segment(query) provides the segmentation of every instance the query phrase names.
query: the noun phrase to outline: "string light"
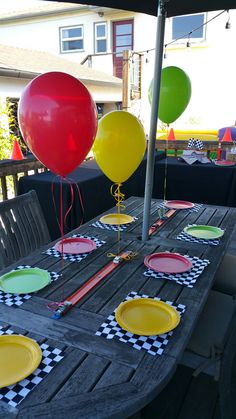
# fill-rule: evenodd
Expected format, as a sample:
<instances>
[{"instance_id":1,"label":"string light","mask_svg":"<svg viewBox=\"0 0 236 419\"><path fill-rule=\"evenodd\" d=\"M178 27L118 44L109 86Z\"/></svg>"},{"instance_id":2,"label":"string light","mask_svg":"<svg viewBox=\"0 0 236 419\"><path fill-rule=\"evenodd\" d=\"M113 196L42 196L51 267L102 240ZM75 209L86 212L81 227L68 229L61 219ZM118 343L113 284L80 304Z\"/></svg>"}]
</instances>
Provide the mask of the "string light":
<instances>
[{"instance_id":1,"label":"string light","mask_svg":"<svg viewBox=\"0 0 236 419\"><path fill-rule=\"evenodd\" d=\"M184 39L188 38L188 40L186 44L186 47L191 47L190 38L191 34L198 30L199 29L205 26L210 22L222 15L222 14L227 12L228 14L228 20L226 23L226 24L225 28L228 29L232 26L231 25L229 17L229 10L227 10L225 9L210 19L206 21L201 25L193 29L189 32L165 44L165 51L163 55L163 58L167 58L166 49L166 47L182 39ZM139 54L145 53L147 54L146 63L148 62L148 53L155 50L156 49L155 47L147 50L135 52Z\"/></svg>"},{"instance_id":2,"label":"string light","mask_svg":"<svg viewBox=\"0 0 236 419\"><path fill-rule=\"evenodd\" d=\"M146 55L147 53L146 58L145 62L146 61L147 64L149 61L148 55L149 51L147 49Z\"/></svg>"}]
</instances>

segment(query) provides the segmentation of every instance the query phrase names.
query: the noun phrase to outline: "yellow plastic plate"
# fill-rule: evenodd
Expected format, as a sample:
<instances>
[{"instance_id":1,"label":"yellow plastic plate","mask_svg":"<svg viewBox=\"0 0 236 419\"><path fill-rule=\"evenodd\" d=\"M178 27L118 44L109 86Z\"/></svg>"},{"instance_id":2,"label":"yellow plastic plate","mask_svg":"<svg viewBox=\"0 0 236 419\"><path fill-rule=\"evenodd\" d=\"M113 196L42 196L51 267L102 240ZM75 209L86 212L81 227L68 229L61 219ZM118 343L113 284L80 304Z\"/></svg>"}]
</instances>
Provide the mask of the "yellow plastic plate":
<instances>
[{"instance_id":1,"label":"yellow plastic plate","mask_svg":"<svg viewBox=\"0 0 236 419\"><path fill-rule=\"evenodd\" d=\"M175 328L180 323L180 315L174 308L164 302L148 298L140 298L138 299L134 299L123 302L119 305L115 312L115 317L118 324L125 330L132 333L140 335L149 336L159 335L167 332Z\"/></svg>"},{"instance_id":2,"label":"yellow plastic plate","mask_svg":"<svg viewBox=\"0 0 236 419\"><path fill-rule=\"evenodd\" d=\"M121 214L115 213L113 214L108 214L100 218L100 222L105 223L103 224L117 225L130 223L134 221L134 219L132 216L125 214Z\"/></svg>"},{"instance_id":3,"label":"yellow plastic plate","mask_svg":"<svg viewBox=\"0 0 236 419\"><path fill-rule=\"evenodd\" d=\"M2 388L16 383L22 380L28 376L37 368L41 361L42 357L42 353L41 349L37 343L33 340L29 338L24 336L14 335L1 335L0 340L0 388Z\"/></svg>"}]
</instances>

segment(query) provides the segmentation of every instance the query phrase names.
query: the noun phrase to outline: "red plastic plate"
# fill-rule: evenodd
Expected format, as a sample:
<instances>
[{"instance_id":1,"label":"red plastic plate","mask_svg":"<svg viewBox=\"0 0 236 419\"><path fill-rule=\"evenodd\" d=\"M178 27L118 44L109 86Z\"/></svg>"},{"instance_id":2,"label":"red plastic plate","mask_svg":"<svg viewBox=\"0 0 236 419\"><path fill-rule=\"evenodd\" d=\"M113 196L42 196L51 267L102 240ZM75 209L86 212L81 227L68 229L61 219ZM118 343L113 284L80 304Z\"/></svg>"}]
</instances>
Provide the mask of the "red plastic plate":
<instances>
[{"instance_id":1,"label":"red plastic plate","mask_svg":"<svg viewBox=\"0 0 236 419\"><path fill-rule=\"evenodd\" d=\"M95 249L96 249L96 245L94 241L86 238L81 238L77 237L75 238L65 238L63 241L63 252L69 254L79 254L88 253ZM55 249L60 252L62 252L62 240L61 240L55 244Z\"/></svg>"},{"instance_id":2,"label":"red plastic plate","mask_svg":"<svg viewBox=\"0 0 236 419\"><path fill-rule=\"evenodd\" d=\"M185 209L192 208L194 207L194 203L188 201L176 200L167 200L169 201L165 201L165 205L167 208L176 209Z\"/></svg>"},{"instance_id":3,"label":"red plastic plate","mask_svg":"<svg viewBox=\"0 0 236 419\"><path fill-rule=\"evenodd\" d=\"M172 253L164 252L162 253L157 253L151 254L146 256L144 260L144 264L149 268L157 272L165 273L170 274L182 273L188 271L192 268L192 264L188 258L176 253Z\"/></svg>"},{"instance_id":4,"label":"red plastic plate","mask_svg":"<svg viewBox=\"0 0 236 419\"><path fill-rule=\"evenodd\" d=\"M231 161L223 160L219 160L221 161L215 161L215 164L221 166L231 166L235 165L235 162Z\"/></svg>"}]
</instances>

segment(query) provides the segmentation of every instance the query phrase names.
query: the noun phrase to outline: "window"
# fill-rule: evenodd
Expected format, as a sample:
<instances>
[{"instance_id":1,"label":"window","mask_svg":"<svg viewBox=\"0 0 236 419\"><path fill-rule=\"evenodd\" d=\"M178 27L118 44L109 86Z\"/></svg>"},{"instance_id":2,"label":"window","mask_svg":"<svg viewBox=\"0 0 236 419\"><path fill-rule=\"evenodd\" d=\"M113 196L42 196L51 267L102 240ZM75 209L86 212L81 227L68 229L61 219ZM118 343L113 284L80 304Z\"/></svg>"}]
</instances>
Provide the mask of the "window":
<instances>
[{"instance_id":1,"label":"window","mask_svg":"<svg viewBox=\"0 0 236 419\"><path fill-rule=\"evenodd\" d=\"M84 47L83 30L83 25L79 25L79 26L68 27L64 28L60 28L60 36L61 52L66 52L83 51Z\"/></svg>"},{"instance_id":2,"label":"window","mask_svg":"<svg viewBox=\"0 0 236 419\"><path fill-rule=\"evenodd\" d=\"M96 103L98 118L99 119L103 116L104 112L104 103Z\"/></svg>"},{"instance_id":3,"label":"window","mask_svg":"<svg viewBox=\"0 0 236 419\"><path fill-rule=\"evenodd\" d=\"M103 53L107 52L107 27L106 23L102 23L98 22L100 23L95 23L95 29L94 33L95 37L95 53Z\"/></svg>"},{"instance_id":4,"label":"window","mask_svg":"<svg viewBox=\"0 0 236 419\"><path fill-rule=\"evenodd\" d=\"M175 17L172 18L172 38L173 40L178 38L183 37L182 40L186 40L188 37L188 35L193 29L198 28L197 30L193 32L190 36L190 40L196 41L200 41L204 39L205 39L205 26L200 26L204 24L205 20L205 15L203 12L202 14L198 14L185 16ZM181 42L181 38L179 41Z\"/></svg>"}]
</instances>

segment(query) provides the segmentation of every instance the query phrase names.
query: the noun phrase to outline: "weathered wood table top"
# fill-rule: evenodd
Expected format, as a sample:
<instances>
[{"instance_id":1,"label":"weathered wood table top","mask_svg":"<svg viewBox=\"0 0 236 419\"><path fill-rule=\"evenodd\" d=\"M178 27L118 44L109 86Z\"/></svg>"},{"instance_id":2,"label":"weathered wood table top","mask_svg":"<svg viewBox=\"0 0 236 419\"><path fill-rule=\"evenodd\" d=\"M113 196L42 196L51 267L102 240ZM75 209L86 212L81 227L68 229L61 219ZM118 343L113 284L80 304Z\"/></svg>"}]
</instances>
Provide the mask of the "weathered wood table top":
<instances>
[{"instance_id":1,"label":"weathered wood table top","mask_svg":"<svg viewBox=\"0 0 236 419\"><path fill-rule=\"evenodd\" d=\"M145 405L163 389L173 374L180 359L210 291L214 277L231 237L236 218L236 209L232 208L203 205L198 212L178 211L159 228L146 243L140 240L142 224L143 198L128 198L125 213L137 217L137 220L121 233L121 241L117 244L117 232L93 227L91 221L73 232L99 238L107 243L92 252L81 262L72 262L47 255L40 250L1 272L1 275L20 265L29 265L57 272L63 275L59 279L35 294L17 309L0 303L0 326L8 325L16 333L22 334L61 349L65 352L65 357L27 396L15 409L0 400L0 417L35 418L97 418L127 418ZM131 290L178 304L186 305L186 310L179 325L174 331L162 355L153 356L142 350L137 350L128 344L113 339L109 340L95 335L99 327L124 299ZM193 289L165 279L150 278L143 275L146 269L143 262L144 257L149 253L168 251L208 259L210 263L199 277ZM119 246L119 251L128 250L139 253L134 260L122 263L64 316L59 320L52 319L52 312L47 308L48 303L64 300L103 267L111 261L106 254L111 253L116 254ZM193 243L177 240L177 235L189 224L208 224L225 229L225 233L217 246ZM157 200L153 200L150 224L158 219Z\"/></svg>"}]
</instances>

